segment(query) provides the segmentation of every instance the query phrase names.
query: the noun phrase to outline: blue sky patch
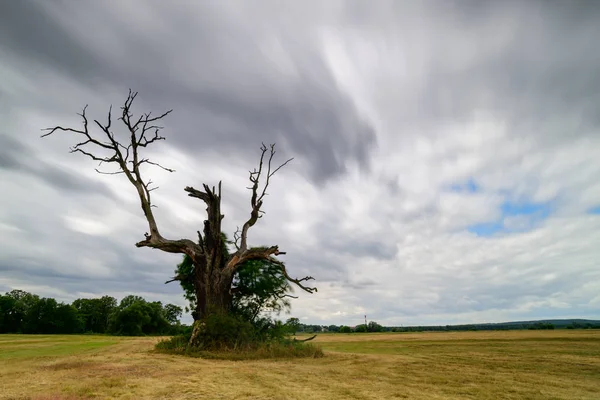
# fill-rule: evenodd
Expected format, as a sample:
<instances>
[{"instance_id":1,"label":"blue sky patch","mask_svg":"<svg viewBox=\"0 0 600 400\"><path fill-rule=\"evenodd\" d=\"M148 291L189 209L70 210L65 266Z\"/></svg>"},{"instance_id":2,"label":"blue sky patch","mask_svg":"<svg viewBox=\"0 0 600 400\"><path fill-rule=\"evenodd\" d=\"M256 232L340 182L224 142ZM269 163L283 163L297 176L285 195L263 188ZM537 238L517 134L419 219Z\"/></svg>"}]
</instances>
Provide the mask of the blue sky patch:
<instances>
[{"instance_id":1,"label":"blue sky patch","mask_svg":"<svg viewBox=\"0 0 600 400\"><path fill-rule=\"evenodd\" d=\"M492 222L475 224L468 227L467 230L472 233L474 233L479 236L492 236L496 233L502 231L504 226L502 222Z\"/></svg>"},{"instance_id":2,"label":"blue sky patch","mask_svg":"<svg viewBox=\"0 0 600 400\"><path fill-rule=\"evenodd\" d=\"M600 214L600 206L595 206L597 207L594 207L588 210L588 213L591 214Z\"/></svg>"},{"instance_id":3,"label":"blue sky patch","mask_svg":"<svg viewBox=\"0 0 600 400\"><path fill-rule=\"evenodd\" d=\"M548 217L551 211L551 205L549 202L545 203L539 203L517 202L505 201L500 208L502 214L498 220L471 225L466 230L479 236L492 236L496 234L501 234L528 231L532 229Z\"/></svg>"},{"instance_id":4,"label":"blue sky patch","mask_svg":"<svg viewBox=\"0 0 600 400\"><path fill-rule=\"evenodd\" d=\"M513 203L507 201L502 204L501 209L503 213L503 216L528 215L539 215L544 218L548 216L550 211L550 203Z\"/></svg>"},{"instance_id":5,"label":"blue sky patch","mask_svg":"<svg viewBox=\"0 0 600 400\"><path fill-rule=\"evenodd\" d=\"M480 186L475 182L473 178L470 178L469 180L463 183L460 183L454 184L450 186L450 190L456 192L463 192L474 193L480 190Z\"/></svg>"}]
</instances>

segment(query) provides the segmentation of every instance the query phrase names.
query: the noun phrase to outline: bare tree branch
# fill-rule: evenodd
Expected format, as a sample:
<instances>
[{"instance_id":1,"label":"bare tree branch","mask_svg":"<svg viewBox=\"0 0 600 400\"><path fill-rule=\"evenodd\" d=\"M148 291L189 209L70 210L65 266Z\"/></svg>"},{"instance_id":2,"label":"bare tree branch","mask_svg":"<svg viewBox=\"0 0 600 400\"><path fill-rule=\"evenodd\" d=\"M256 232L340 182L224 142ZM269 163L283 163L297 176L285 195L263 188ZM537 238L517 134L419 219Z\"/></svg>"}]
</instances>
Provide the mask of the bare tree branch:
<instances>
[{"instance_id":1,"label":"bare tree branch","mask_svg":"<svg viewBox=\"0 0 600 400\"><path fill-rule=\"evenodd\" d=\"M109 175L114 175L123 174L124 172L125 171L121 171L109 172L101 171L97 168L96 167L95 171L100 174Z\"/></svg>"},{"instance_id":2,"label":"bare tree branch","mask_svg":"<svg viewBox=\"0 0 600 400\"><path fill-rule=\"evenodd\" d=\"M241 238L241 231L239 227L236 227L236 230L233 235L234 239L233 243L236 248L236 250L239 250L240 248L239 242Z\"/></svg>"},{"instance_id":3,"label":"bare tree branch","mask_svg":"<svg viewBox=\"0 0 600 400\"><path fill-rule=\"evenodd\" d=\"M73 147L78 148L83 146L89 143L92 143L103 148L108 149L112 149L112 144L102 142L94 138L89 134L88 127L88 120L86 115L86 111L88 106L87 104L83 109L82 113L77 115L81 116L83 120L84 130L79 130L71 128L65 128L61 126L55 126L57 127L42 129L45 131L49 131L49 132L41 136L43 138L48 136L59 130L64 131L71 132L83 135L87 138L87 140L78 144Z\"/></svg>"},{"instance_id":4,"label":"bare tree branch","mask_svg":"<svg viewBox=\"0 0 600 400\"><path fill-rule=\"evenodd\" d=\"M277 294L276 296L281 299L284 298L290 298L297 299L300 297L296 296L295 296L287 294Z\"/></svg>"},{"instance_id":5,"label":"bare tree branch","mask_svg":"<svg viewBox=\"0 0 600 400\"><path fill-rule=\"evenodd\" d=\"M302 283L311 280L315 279L311 276L307 276L301 279L297 279L290 277L287 271L284 263L270 256L269 260L279 266L287 280L295 284L303 290L311 294L318 291L316 287L308 287L303 285Z\"/></svg>"},{"instance_id":6,"label":"bare tree branch","mask_svg":"<svg viewBox=\"0 0 600 400\"><path fill-rule=\"evenodd\" d=\"M280 169L294 159L292 157L276 168L272 170L272 161L275 154L275 144L271 144L269 158L267 164L267 169L264 187L259 195L259 188L261 176L263 172L263 167L265 155L268 149L264 142L261 146L261 153L258 170L250 171L249 174L249 179L252 185L249 189L252 190L251 201L251 210L250 217L244 224L241 232L238 253L244 253L247 249L247 236L249 228L253 226L261 216L262 211L261 209L266 192L269 185L270 178Z\"/></svg>"},{"instance_id":7,"label":"bare tree branch","mask_svg":"<svg viewBox=\"0 0 600 400\"><path fill-rule=\"evenodd\" d=\"M167 284L176 281L184 281L189 279L190 277L190 276L179 274L178 275L169 280L168 280L164 283Z\"/></svg>"},{"instance_id":8,"label":"bare tree branch","mask_svg":"<svg viewBox=\"0 0 600 400\"><path fill-rule=\"evenodd\" d=\"M310 341L316 338L317 336L316 334L306 339L300 339L294 338L294 342L305 342Z\"/></svg>"},{"instance_id":9,"label":"bare tree branch","mask_svg":"<svg viewBox=\"0 0 600 400\"><path fill-rule=\"evenodd\" d=\"M147 164L159 167L170 172L174 171L148 159L139 157L139 147L145 147L158 140L166 139L158 134L161 128L155 122L167 116L172 110L155 117L145 114L140 117L134 125L131 121L131 106L138 93L130 90L124 104L121 108L122 112L121 120L129 133L129 140L124 144L119 141L112 129L112 105L109 109L106 124L94 119L95 126L102 132L102 140L90 132L88 118L86 114L87 104L83 109L82 113L78 114L83 120L83 129L77 129L59 126L43 129L48 133L42 134L43 138L51 135L59 131L74 133L83 137L84 140L71 147L70 153L80 153L100 163L116 163L120 170L111 172L96 170L99 174L114 175L124 174L136 189L140 200L140 204L149 226L150 233L145 233L145 240L136 243L136 247L151 247L174 253L184 253L194 257L202 252L196 243L186 239L176 240L167 240L160 235L156 221L152 211L152 205L150 193L158 187L151 187L152 181L145 181L140 171L140 165ZM103 156L96 154L95 150L108 151L111 155ZM153 136L147 138L148 131L153 131Z\"/></svg>"},{"instance_id":10,"label":"bare tree branch","mask_svg":"<svg viewBox=\"0 0 600 400\"><path fill-rule=\"evenodd\" d=\"M145 163L156 166L166 171L171 172L175 172L175 170L168 168L167 168L163 166L158 163L153 162L148 160L149 159L142 159L138 161L138 166L139 166Z\"/></svg>"}]
</instances>

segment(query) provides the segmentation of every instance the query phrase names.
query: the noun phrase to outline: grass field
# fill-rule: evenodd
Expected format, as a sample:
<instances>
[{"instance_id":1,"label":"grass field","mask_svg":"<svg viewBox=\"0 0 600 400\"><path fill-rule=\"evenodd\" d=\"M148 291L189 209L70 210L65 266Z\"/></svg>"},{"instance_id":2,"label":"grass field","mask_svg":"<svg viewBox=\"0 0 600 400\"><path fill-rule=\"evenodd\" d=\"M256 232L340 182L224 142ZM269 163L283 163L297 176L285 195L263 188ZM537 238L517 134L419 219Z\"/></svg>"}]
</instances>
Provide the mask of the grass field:
<instances>
[{"instance_id":1,"label":"grass field","mask_svg":"<svg viewBox=\"0 0 600 400\"><path fill-rule=\"evenodd\" d=\"M321 334L315 340L326 352L325 358L315 359L246 361L206 360L153 353L153 345L158 338L120 338L101 336L50 336L0 335L0 399L33 399L37 400L94 398L147 399L467 399L600 399L600 330L561 330L557 331L536 331L372 334Z\"/></svg>"}]
</instances>

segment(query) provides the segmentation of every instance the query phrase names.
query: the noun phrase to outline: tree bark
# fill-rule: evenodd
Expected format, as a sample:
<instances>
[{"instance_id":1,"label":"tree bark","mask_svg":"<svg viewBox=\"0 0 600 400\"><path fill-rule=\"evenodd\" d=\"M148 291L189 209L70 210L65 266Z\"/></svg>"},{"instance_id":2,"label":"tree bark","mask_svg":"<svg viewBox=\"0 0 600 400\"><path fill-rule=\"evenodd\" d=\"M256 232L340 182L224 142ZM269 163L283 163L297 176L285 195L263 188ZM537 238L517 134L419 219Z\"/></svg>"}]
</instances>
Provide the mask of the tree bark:
<instances>
[{"instance_id":1,"label":"tree bark","mask_svg":"<svg viewBox=\"0 0 600 400\"><path fill-rule=\"evenodd\" d=\"M201 320L210 314L215 313L229 313L232 303L232 295L230 292L233 276L229 276L229 274L219 269L214 269L207 284L204 280L195 284L197 301L196 306L196 315L195 319Z\"/></svg>"}]
</instances>

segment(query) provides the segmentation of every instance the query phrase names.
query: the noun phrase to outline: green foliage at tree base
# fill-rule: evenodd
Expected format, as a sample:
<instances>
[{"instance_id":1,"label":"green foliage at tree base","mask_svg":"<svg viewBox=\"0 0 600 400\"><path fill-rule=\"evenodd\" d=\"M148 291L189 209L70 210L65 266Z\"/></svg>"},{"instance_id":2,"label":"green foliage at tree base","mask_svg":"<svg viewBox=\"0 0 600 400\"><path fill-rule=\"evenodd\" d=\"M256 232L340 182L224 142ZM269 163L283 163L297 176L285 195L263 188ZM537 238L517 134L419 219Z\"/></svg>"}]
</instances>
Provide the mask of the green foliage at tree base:
<instances>
[{"instance_id":1,"label":"green foliage at tree base","mask_svg":"<svg viewBox=\"0 0 600 400\"><path fill-rule=\"evenodd\" d=\"M290 327L279 322L271 322L267 325L253 325L238 315L224 314L214 314L206 318L202 323L195 345L191 348L189 344L192 332L182 335L178 335L160 342L156 346L156 350L160 352L209 358L236 359L287 358L304 357L311 357L316 358L324 356L322 350L317 346L292 340L287 337L290 332Z\"/></svg>"},{"instance_id":2,"label":"green foliage at tree base","mask_svg":"<svg viewBox=\"0 0 600 400\"><path fill-rule=\"evenodd\" d=\"M211 350L188 347L189 336L179 335L159 342L155 347L156 351L161 353L172 354L209 359L238 360L274 359L297 358L320 358L325 355L320 347L310 343L295 342L288 339L280 341L266 342L257 342L242 349L229 349L225 348Z\"/></svg>"}]
</instances>

